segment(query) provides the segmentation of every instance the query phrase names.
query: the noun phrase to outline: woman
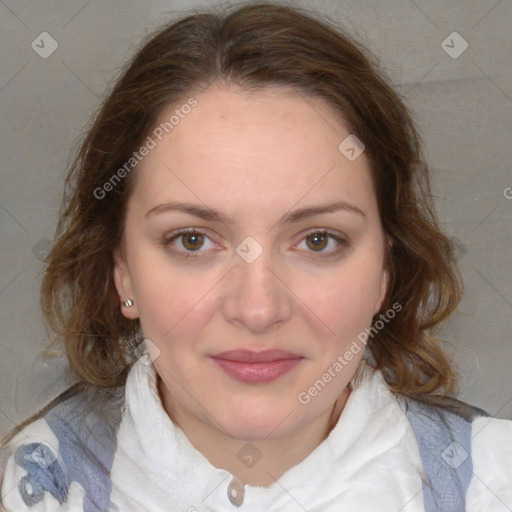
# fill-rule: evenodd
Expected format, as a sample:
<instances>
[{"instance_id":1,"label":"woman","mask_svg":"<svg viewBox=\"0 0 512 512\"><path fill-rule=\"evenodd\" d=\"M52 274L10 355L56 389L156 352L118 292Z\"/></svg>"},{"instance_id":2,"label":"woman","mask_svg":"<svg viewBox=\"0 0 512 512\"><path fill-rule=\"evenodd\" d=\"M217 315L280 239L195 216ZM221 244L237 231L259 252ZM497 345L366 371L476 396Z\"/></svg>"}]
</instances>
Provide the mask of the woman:
<instances>
[{"instance_id":1,"label":"woman","mask_svg":"<svg viewBox=\"0 0 512 512\"><path fill-rule=\"evenodd\" d=\"M42 304L49 326L60 335L77 383L10 436L1 499L6 510L140 511L303 510L498 510L512 507L512 425L456 399L457 374L433 332L457 308L462 288L449 238L440 230L430 197L429 172L423 163L418 135L406 108L359 46L331 26L295 9L262 4L243 6L225 15L200 13L167 25L150 38L129 64L95 118L69 174L65 206L42 285Z\"/></svg>"}]
</instances>

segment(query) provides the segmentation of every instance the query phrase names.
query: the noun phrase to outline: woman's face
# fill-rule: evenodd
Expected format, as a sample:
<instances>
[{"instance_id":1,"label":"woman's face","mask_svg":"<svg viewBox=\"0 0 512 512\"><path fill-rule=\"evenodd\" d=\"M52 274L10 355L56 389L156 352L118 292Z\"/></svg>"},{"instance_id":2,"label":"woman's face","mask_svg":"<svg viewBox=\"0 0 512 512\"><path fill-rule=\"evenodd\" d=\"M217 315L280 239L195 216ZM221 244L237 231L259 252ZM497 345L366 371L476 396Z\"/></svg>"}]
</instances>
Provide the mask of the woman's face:
<instances>
[{"instance_id":1,"label":"woman's face","mask_svg":"<svg viewBox=\"0 0 512 512\"><path fill-rule=\"evenodd\" d=\"M179 122L157 142L139 164L135 186L127 208L124 257L116 256L115 281L121 300L134 299L135 305L122 311L128 318L140 318L143 334L160 351L153 363L163 382L164 400L178 416L192 418L244 440L288 435L326 413L345 389L363 356L364 346L358 338L379 310L387 288L387 274L383 269L385 242L365 152L357 158L344 156L338 145L351 134L324 101L278 89L249 92L217 85L195 96L196 107L182 109ZM239 361L248 353L214 357L233 349L254 352L281 350L292 354L266 354L271 361L252 363ZM180 104L163 112L161 122L168 121ZM326 212L326 205L342 205ZM343 356L349 350L353 358Z\"/></svg>"}]
</instances>

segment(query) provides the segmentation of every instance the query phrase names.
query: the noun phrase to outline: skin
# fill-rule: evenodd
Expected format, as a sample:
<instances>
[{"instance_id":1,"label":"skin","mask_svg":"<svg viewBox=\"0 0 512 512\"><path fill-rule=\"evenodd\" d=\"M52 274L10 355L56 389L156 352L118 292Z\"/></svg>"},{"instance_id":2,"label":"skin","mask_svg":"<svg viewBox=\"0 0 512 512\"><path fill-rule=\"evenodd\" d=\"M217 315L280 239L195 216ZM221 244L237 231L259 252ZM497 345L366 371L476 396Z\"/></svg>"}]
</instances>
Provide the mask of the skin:
<instances>
[{"instance_id":1,"label":"skin","mask_svg":"<svg viewBox=\"0 0 512 512\"><path fill-rule=\"evenodd\" d=\"M226 469L250 485L269 485L313 451L326 437L338 419L350 394L348 385L363 355L362 349L307 405L300 404L298 395L312 386L371 322L380 309L387 290L388 275L384 267L385 236L380 221L375 194L365 153L351 163L337 147L350 133L324 100L302 97L281 87L249 92L219 83L195 96L198 104L143 160L137 170L135 187L128 203L123 247L116 255L115 281L121 302L130 297L136 305L121 310L127 318L140 318L143 334L160 350L153 363L160 377L159 390L164 408L196 447L215 467ZM297 353L305 358L293 370L273 381L259 384L239 382L228 375L208 356L236 348L259 350L278 348ZM293 210L342 200L360 209L364 215L345 210L320 214L288 225L279 223L281 216ZM230 222L204 220L187 213L171 211L146 215L152 208L173 201L190 202L225 214ZM248 235L255 239L264 252L251 263L245 262L235 250ZM262 452L262 459L251 469L242 464L236 454L250 440ZM329 237L316 246L306 232L312 228L326 229L348 241L348 247ZM207 235L198 241L184 235L165 245L165 239L181 228L194 228ZM169 119L176 105L162 113L161 120ZM196 259L184 257L186 252L198 255Z\"/></svg>"}]
</instances>

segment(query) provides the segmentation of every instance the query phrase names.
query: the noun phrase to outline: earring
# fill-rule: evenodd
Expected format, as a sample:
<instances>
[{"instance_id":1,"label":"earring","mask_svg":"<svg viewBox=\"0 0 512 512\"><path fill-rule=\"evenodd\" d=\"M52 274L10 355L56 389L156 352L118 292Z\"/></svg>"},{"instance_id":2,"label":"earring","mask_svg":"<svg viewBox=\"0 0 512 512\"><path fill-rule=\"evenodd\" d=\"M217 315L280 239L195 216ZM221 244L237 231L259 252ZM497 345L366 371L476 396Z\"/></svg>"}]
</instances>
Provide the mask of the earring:
<instances>
[{"instance_id":1,"label":"earring","mask_svg":"<svg viewBox=\"0 0 512 512\"><path fill-rule=\"evenodd\" d=\"M127 308L129 308L133 306L134 305L134 301L130 299L127 299L127 300L123 302L123 305Z\"/></svg>"}]
</instances>

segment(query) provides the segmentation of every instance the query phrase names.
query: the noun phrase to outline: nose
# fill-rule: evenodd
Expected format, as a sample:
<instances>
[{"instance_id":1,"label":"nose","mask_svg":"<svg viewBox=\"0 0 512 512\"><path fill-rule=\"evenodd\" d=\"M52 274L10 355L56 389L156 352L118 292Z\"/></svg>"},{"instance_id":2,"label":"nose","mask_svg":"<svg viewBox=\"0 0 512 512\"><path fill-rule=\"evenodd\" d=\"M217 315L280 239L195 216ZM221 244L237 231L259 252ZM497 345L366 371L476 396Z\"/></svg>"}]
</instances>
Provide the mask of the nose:
<instances>
[{"instance_id":1,"label":"nose","mask_svg":"<svg viewBox=\"0 0 512 512\"><path fill-rule=\"evenodd\" d=\"M250 263L240 259L229 274L222 302L223 313L227 321L239 327L243 327L255 334L261 334L290 320L293 309L292 293L286 284L286 280L280 273L277 266L272 264L271 255L265 251L254 261Z\"/></svg>"}]
</instances>

